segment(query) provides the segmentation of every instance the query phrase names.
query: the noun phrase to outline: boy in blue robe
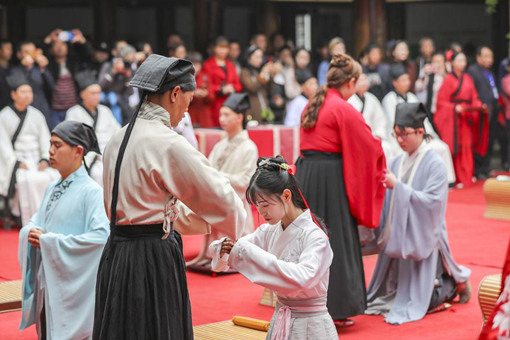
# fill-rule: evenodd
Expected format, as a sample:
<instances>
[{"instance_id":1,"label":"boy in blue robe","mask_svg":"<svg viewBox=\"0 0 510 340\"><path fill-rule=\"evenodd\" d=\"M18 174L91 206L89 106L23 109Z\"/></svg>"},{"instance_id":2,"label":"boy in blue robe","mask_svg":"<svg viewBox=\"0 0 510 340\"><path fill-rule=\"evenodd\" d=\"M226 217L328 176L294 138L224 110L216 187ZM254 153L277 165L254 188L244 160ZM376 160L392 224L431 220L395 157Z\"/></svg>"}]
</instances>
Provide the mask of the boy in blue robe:
<instances>
[{"instance_id":1,"label":"boy in blue robe","mask_svg":"<svg viewBox=\"0 0 510 340\"><path fill-rule=\"evenodd\" d=\"M36 324L39 339L91 339L93 325L95 284L100 257L109 234L109 224L104 207L102 189L88 174L82 159L90 151L99 152L97 141L93 128L83 123L71 121L65 121L56 126L51 134L49 155L51 166L59 172L62 177L47 187L41 206L28 224L21 229L19 240L19 260L22 272L22 318L20 326L21 331L32 324Z\"/></svg>"}]
</instances>

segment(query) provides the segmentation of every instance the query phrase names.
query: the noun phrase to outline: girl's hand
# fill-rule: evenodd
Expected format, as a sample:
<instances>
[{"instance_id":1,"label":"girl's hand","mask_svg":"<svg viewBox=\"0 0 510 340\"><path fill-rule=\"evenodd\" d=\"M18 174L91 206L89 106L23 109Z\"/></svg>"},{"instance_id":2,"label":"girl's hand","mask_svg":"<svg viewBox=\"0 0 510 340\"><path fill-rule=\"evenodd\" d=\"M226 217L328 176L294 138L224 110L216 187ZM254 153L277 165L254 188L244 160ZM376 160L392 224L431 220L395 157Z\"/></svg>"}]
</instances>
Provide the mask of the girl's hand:
<instances>
[{"instance_id":1,"label":"girl's hand","mask_svg":"<svg viewBox=\"0 0 510 340\"><path fill-rule=\"evenodd\" d=\"M233 240L232 240L227 237L222 243L221 248L220 254L220 258L225 254L230 254L231 251L234 245L235 244Z\"/></svg>"}]
</instances>

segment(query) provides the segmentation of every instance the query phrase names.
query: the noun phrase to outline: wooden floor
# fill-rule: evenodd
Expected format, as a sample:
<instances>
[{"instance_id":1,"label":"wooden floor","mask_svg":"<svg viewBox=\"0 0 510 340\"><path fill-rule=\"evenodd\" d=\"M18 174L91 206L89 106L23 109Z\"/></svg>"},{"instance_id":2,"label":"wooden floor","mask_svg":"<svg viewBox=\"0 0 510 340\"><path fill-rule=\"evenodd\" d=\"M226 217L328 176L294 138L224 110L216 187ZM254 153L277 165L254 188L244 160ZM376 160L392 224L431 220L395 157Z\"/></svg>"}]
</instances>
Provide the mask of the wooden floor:
<instances>
[{"instance_id":1,"label":"wooden floor","mask_svg":"<svg viewBox=\"0 0 510 340\"><path fill-rule=\"evenodd\" d=\"M263 340L266 338L267 332L255 330L240 326L236 326L230 320L221 322L198 326L194 326L194 336L195 340Z\"/></svg>"}]
</instances>

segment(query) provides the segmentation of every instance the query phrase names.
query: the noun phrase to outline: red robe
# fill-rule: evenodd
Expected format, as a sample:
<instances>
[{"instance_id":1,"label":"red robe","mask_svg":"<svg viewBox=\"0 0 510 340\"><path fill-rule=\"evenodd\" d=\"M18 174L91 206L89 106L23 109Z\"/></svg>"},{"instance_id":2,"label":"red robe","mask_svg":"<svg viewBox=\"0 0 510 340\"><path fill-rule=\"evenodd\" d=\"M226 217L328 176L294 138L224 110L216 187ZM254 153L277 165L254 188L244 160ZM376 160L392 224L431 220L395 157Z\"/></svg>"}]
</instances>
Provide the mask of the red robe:
<instances>
[{"instance_id":1,"label":"red robe","mask_svg":"<svg viewBox=\"0 0 510 340\"><path fill-rule=\"evenodd\" d=\"M201 128L211 128L214 126L210 106L213 99L214 95L213 91L207 76L202 71L196 74L196 80L197 88L206 89L208 90L208 95L205 97L199 98L195 96L189 108L189 112L192 121L194 125L197 124Z\"/></svg>"},{"instance_id":2,"label":"red robe","mask_svg":"<svg viewBox=\"0 0 510 340\"><path fill-rule=\"evenodd\" d=\"M381 181L385 173L386 163L380 139L374 137L370 128L365 122L363 116L341 97L340 93L337 89L329 88L323 104L319 112L316 126L306 130L301 129L301 135L300 150L313 150L325 152L342 153L344 172L344 181L351 214L357 219L358 224L371 228L375 228L379 226L385 191Z\"/></svg>"},{"instance_id":3,"label":"red robe","mask_svg":"<svg viewBox=\"0 0 510 340\"><path fill-rule=\"evenodd\" d=\"M226 73L221 67L217 65L215 58L212 56L203 63L203 72L207 76L211 86L213 99L210 105L211 113L214 127L219 127L219 111L222 105L228 96L220 94L220 89L227 84L231 84L234 88L236 92L240 92L242 90L242 86L236 71L235 65L227 59L226 62Z\"/></svg>"},{"instance_id":4,"label":"red robe","mask_svg":"<svg viewBox=\"0 0 510 340\"><path fill-rule=\"evenodd\" d=\"M479 99L474 83L470 75L465 73L461 74L462 80L461 90L457 91L461 79L450 72L445 78L437 96L437 108L434 117L434 122L442 140L449 145L453 158L457 182L466 185L472 185L472 179L474 175L474 168L473 151L483 155L486 153L488 138L488 122L487 113L481 109L482 103ZM459 114L455 112L455 106L459 104L467 110Z\"/></svg>"}]
</instances>

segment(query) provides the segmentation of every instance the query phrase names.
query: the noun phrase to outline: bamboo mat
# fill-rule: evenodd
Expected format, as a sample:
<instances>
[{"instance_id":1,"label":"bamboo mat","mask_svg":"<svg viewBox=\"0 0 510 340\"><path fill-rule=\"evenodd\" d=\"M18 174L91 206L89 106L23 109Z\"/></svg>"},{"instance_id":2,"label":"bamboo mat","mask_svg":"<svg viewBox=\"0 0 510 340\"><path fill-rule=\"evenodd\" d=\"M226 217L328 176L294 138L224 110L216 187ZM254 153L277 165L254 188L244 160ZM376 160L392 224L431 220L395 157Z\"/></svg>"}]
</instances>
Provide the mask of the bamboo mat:
<instances>
[{"instance_id":1,"label":"bamboo mat","mask_svg":"<svg viewBox=\"0 0 510 340\"><path fill-rule=\"evenodd\" d=\"M12 281L0 282L0 313L13 311L21 309L21 280L16 281Z\"/></svg>"},{"instance_id":2,"label":"bamboo mat","mask_svg":"<svg viewBox=\"0 0 510 340\"><path fill-rule=\"evenodd\" d=\"M501 274L494 274L485 276L480 283L478 293L478 298L480 306L484 319L484 324L492 313L497 303L500 294L501 284Z\"/></svg>"},{"instance_id":3,"label":"bamboo mat","mask_svg":"<svg viewBox=\"0 0 510 340\"><path fill-rule=\"evenodd\" d=\"M197 326L194 327L194 336L195 340L263 340L266 338L267 332L252 329L234 325L231 320L221 322Z\"/></svg>"}]
</instances>

